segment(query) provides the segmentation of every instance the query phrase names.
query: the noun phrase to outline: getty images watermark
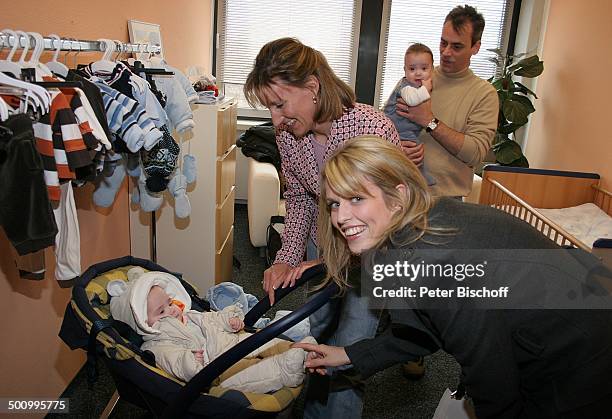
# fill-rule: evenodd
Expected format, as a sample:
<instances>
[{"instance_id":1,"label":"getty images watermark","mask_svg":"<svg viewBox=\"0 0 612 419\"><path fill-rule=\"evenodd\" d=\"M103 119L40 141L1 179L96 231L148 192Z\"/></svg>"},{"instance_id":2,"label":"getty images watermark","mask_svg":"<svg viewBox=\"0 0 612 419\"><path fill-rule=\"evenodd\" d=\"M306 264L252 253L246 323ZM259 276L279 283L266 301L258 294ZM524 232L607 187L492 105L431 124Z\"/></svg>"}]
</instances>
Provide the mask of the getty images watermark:
<instances>
[{"instance_id":1,"label":"getty images watermark","mask_svg":"<svg viewBox=\"0 0 612 419\"><path fill-rule=\"evenodd\" d=\"M362 256L361 295L369 298L371 308L422 308L445 309L451 308L500 309L612 309L612 272L590 254L576 249L535 250L531 249L492 250L455 249L447 250L411 250L374 251Z\"/></svg>"}]
</instances>

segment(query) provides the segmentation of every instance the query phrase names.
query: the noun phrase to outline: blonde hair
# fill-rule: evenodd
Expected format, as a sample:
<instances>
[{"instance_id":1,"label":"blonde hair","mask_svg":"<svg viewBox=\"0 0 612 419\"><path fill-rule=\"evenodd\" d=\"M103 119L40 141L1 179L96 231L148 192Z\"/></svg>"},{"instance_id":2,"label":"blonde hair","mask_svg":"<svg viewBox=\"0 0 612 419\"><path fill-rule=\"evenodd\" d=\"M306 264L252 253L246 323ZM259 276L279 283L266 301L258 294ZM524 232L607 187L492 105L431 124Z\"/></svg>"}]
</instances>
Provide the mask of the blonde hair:
<instances>
[{"instance_id":1,"label":"blonde hair","mask_svg":"<svg viewBox=\"0 0 612 419\"><path fill-rule=\"evenodd\" d=\"M303 44L295 38L282 38L267 43L260 50L255 60L254 66L248 76L243 90L248 103L254 107L258 104L266 105L263 101L265 89L279 80L289 85L297 87L304 87L312 75L319 81L319 91L316 98L317 110L314 116L314 122L326 122L339 118L345 110L354 106L355 94L350 86L336 76L322 53Z\"/></svg>"},{"instance_id":2,"label":"blonde hair","mask_svg":"<svg viewBox=\"0 0 612 419\"><path fill-rule=\"evenodd\" d=\"M327 162L322 172L318 224L318 240L327 269L327 278L319 288L333 280L343 292L349 284L347 278L352 256L346 240L338 230L332 225L330 209L327 203L327 196L329 188L337 195L346 199L362 194L368 194L364 184L368 181L373 183L381 189L387 206L399 208L394 214L389 225L375 247L380 249L392 245L406 245L417 241L426 233L438 231L428 225L428 213L435 201L428 191L426 182L418 169L410 159L405 156L401 149L376 136L360 136L346 142L344 147L335 152ZM405 184L405 193L396 187Z\"/></svg>"}]
</instances>

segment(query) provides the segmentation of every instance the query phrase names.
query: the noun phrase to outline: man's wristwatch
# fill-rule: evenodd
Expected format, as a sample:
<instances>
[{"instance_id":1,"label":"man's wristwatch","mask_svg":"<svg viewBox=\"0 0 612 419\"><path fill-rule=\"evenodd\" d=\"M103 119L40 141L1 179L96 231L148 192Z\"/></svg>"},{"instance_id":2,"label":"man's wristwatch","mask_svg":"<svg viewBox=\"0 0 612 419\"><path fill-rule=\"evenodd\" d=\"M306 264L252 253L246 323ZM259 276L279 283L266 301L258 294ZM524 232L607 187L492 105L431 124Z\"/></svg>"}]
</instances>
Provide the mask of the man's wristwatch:
<instances>
[{"instance_id":1,"label":"man's wristwatch","mask_svg":"<svg viewBox=\"0 0 612 419\"><path fill-rule=\"evenodd\" d=\"M438 119L434 117L426 126L426 132L430 133L438 127L439 121Z\"/></svg>"}]
</instances>

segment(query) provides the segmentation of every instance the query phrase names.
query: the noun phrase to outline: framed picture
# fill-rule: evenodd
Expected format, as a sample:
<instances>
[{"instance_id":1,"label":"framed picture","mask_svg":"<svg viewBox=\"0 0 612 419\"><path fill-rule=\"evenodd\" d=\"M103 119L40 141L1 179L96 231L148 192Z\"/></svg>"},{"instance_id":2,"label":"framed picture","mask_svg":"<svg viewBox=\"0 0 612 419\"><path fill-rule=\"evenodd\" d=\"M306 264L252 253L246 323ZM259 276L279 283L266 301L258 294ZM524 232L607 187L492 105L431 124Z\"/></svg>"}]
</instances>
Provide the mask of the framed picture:
<instances>
[{"instance_id":1,"label":"framed picture","mask_svg":"<svg viewBox=\"0 0 612 419\"><path fill-rule=\"evenodd\" d=\"M135 20L128 20L128 27L130 42L135 43L153 45L160 45L160 51L159 55L163 60L163 48L160 30L160 25L151 23L143 22ZM149 55L149 53L135 53L134 55L137 60L145 60Z\"/></svg>"}]
</instances>

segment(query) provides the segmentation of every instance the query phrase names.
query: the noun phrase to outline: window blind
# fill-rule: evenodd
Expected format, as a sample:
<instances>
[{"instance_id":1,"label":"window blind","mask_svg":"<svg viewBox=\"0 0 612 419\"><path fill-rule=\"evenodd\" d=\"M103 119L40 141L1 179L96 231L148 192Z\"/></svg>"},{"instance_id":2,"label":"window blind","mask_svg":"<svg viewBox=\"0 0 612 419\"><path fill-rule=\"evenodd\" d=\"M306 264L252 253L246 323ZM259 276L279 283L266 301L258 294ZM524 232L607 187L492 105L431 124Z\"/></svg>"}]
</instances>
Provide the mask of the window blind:
<instances>
[{"instance_id":1,"label":"window blind","mask_svg":"<svg viewBox=\"0 0 612 419\"><path fill-rule=\"evenodd\" d=\"M356 43L359 21L360 1L350 0L329 0L318 2L306 0L220 0L218 13L217 80L223 84L226 95L237 97L239 101L239 115L252 115L242 93L243 84L252 68L256 56L262 46L269 41L283 37L295 37L305 44L322 52L337 75L350 85L354 86L354 78L357 47ZM268 112L259 112L254 115L265 116Z\"/></svg>"},{"instance_id":2,"label":"window blind","mask_svg":"<svg viewBox=\"0 0 612 419\"><path fill-rule=\"evenodd\" d=\"M377 104L382 107L395 86L398 80L404 76L404 52L410 44L417 42L425 44L432 50L434 57L434 65L439 65L439 46L443 23L447 14L458 4L456 0L417 1L405 0L393 0L387 17L387 29L383 51L381 82L378 87ZM486 49L498 48L506 50L511 23L513 0L480 0L460 2L474 7L485 17L485 29L482 36L480 49L479 53L472 57L470 67L476 75L486 79L494 75L497 70L496 65L486 59L494 55Z\"/></svg>"}]
</instances>

